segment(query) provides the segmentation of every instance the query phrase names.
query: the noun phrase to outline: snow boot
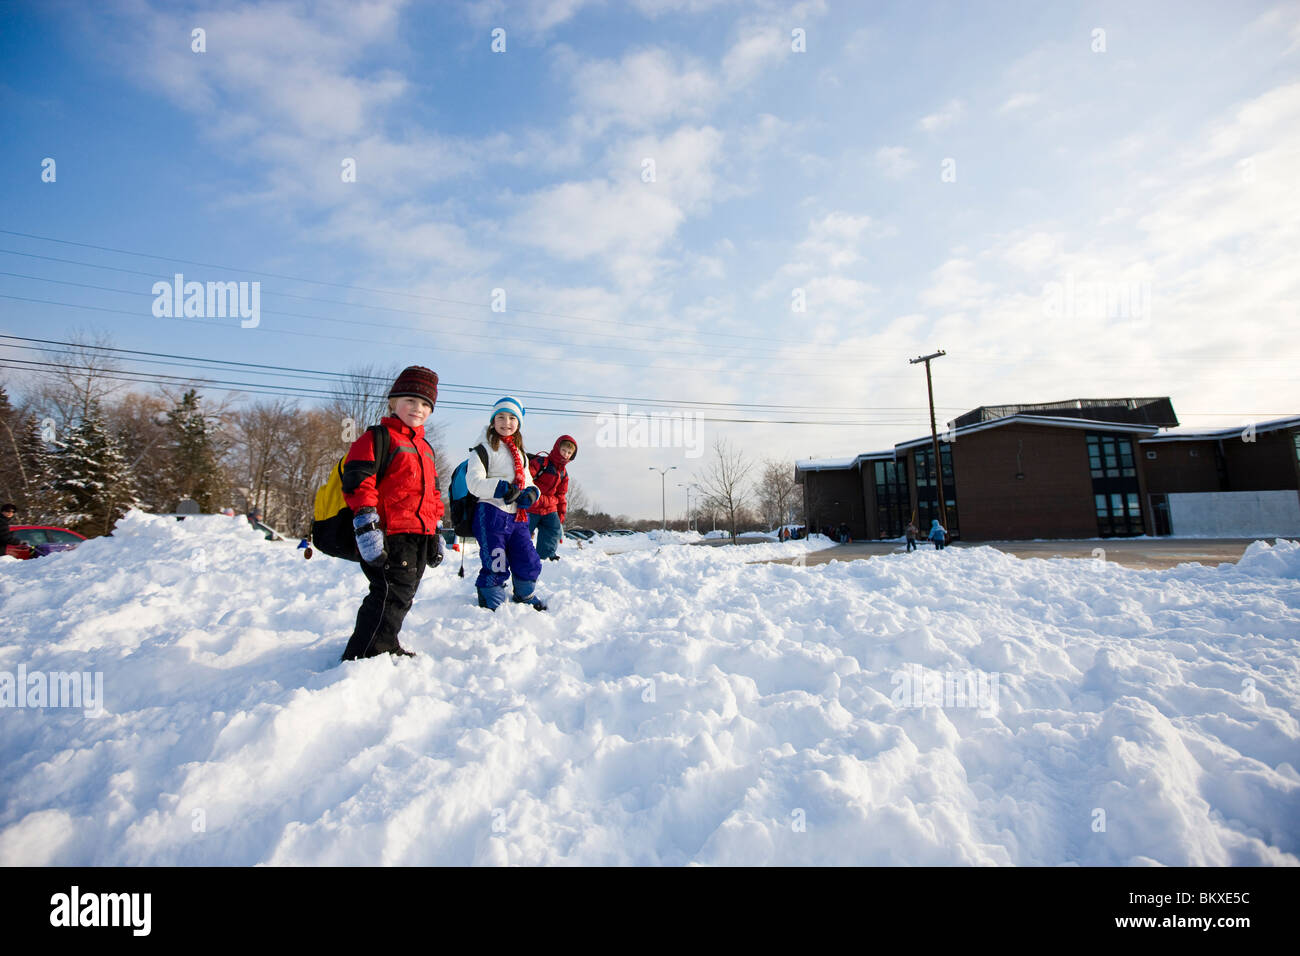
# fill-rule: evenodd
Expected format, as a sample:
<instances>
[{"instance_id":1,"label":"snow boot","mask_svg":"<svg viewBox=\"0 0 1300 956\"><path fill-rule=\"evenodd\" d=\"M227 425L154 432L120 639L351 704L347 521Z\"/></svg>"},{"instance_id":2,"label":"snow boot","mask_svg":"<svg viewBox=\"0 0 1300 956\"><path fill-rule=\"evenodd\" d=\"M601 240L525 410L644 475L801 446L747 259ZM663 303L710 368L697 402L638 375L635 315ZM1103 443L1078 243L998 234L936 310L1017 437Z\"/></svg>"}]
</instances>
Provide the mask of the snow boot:
<instances>
[{"instance_id":1,"label":"snow boot","mask_svg":"<svg viewBox=\"0 0 1300 956\"><path fill-rule=\"evenodd\" d=\"M527 604L540 611L547 610L547 604L534 594L536 582L516 581L512 601L516 603Z\"/></svg>"},{"instance_id":2,"label":"snow boot","mask_svg":"<svg viewBox=\"0 0 1300 956\"><path fill-rule=\"evenodd\" d=\"M506 590L504 586L477 588L478 606L494 611L506 601Z\"/></svg>"}]
</instances>

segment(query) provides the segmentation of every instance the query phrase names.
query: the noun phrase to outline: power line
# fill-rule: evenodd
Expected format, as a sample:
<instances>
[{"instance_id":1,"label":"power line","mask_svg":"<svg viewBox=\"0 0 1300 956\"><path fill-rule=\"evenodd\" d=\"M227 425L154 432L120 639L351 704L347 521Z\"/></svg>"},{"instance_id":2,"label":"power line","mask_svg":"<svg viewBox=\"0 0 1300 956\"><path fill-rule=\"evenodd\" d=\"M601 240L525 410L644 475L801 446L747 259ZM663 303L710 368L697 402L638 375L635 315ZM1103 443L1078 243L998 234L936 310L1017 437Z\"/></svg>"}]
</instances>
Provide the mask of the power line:
<instances>
[{"instance_id":1,"label":"power line","mask_svg":"<svg viewBox=\"0 0 1300 956\"><path fill-rule=\"evenodd\" d=\"M208 379L205 383L211 385L230 386L230 390L285 397L342 399L348 397L344 392L337 390L312 389L302 386L275 386L270 384ZM910 425L916 423L905 421L862 422L731 418L696 415L695 420L703 422L840 427L844 426L863 427L882 425ZM157 385L183 385L204 384L195 381L193 377L143 372L130 375L112 371L98 371L96 376L115 381ZM4 358L0 360L0 367L26 371L35 368L55 368L77 372L78 366L24 359ZM609 412L581 409L555 408L535 406L529 408L529 413L554 414L590 418L612 417ZM440 402L439 406L465 410L488 409L494 407L492 402Z\"/></svg>"},{"instance_id":2,"label":"power line","mask_svg":"<svg viewBox=\"0 0 1300 956\"><path fill-rule=\"evenodd\" d=\"M252 374L292 374L331 378L363 379L387 386L390 382L388 378L266 364L192 356L20 336L0 333L1 339L123 354L147 356L156 359L177 359L185 362L218 364L253 370ZM913 411L913 406L887 406L857 407L814 405L782 405L774 404L713 402L683 399L671 400L609 395L600 395L515 389L514 393L522 397L535 396L592 402L613 401L641 405L659 405L678 407L685 405L734 409L758 409L803 411L815 409L851 412L876 411ZM501 390L491 386L464 385L440 381L440 388L496 393ZM3 347L39 351L44 350L30 345L7 345ZM965 410L958 407L945 407L946 410Z\"/></svg>"},{"instance_id":3,"label":"power line","mask_svg":"<svg viewBox=\"0 0 1300 956\"><path fill-rule=\"evenodd\" d=\"M714 368L702 366L653 365L564 357L566 363L589 365L601 368L617 367L659 371L674 371L723 375L753 375L755 370L748 368ZM411 343L374 339L364 339L258 326L256 331L265 334L287 335L331 341L357 343L372 346L387 346L398 349L411 348ZM84 304L63 302L0 293L0 298L31 303L125 315L137 319L143 318L138 312ZM439 351L520 360L537 360L537 356L504 351L503 349L485 350L456 348L438 345ZM213 327L209 321L173 317L163 320ZM436 333L410 329L410 334L432 335ZM876 375L876 379L897 378L901 377ZM762 359L750 360L762 364Z\"/></svg>"}]
</instances>

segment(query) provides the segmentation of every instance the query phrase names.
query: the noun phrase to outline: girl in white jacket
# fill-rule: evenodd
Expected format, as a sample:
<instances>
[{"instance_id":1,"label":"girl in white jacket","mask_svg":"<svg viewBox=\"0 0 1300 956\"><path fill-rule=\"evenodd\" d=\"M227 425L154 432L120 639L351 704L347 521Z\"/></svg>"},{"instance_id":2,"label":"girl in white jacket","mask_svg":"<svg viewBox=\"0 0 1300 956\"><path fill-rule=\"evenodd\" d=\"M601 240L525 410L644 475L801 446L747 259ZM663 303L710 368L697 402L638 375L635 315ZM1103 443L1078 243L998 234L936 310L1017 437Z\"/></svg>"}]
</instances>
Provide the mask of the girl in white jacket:
<instances>
[{"instance_id":1,"label":"girl in white jacket","mask_svg":"<svg viewBox=\"0 0 1300 956\"><path fill-rule=\"evenodd\" d=\"M546 605L534 592L542 565L533 544L525 510L536 502L540 494L530 475L520 429L525 410L521 403L512 397L503 397L495 404L481 446L486 453L486 464L476 450L468 459L466 482L468 490L479 498L473 520L473 533L478 543L482 566L476 581L479 605L494 611L507 600L506 581L513 576L513 601L528 604L539 610L546 610Z\"/></svg>"}]
</instances>

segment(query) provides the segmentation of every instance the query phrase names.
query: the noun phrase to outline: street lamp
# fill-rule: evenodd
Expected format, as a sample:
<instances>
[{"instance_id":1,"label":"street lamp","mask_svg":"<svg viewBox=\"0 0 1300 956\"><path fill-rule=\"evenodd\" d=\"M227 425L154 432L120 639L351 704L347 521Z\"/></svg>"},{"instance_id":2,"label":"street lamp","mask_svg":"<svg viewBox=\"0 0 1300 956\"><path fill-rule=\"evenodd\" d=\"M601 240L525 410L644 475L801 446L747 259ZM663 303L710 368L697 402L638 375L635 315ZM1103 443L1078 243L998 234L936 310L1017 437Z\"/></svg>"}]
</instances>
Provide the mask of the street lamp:
<instances>
[{"instance_id":1,"label":"street lamp","mask_svg":"<svg viewBox=\"0 0 1300 956\"><path fill-rule=\"evenodd\" d=\"M670 466L665 469L657 469L652 466L648 470L656 471L661 474L661 513L662 529L666 531L666 472L669 470L676 470L676 466Z\"/></svg>"}]
</instances>

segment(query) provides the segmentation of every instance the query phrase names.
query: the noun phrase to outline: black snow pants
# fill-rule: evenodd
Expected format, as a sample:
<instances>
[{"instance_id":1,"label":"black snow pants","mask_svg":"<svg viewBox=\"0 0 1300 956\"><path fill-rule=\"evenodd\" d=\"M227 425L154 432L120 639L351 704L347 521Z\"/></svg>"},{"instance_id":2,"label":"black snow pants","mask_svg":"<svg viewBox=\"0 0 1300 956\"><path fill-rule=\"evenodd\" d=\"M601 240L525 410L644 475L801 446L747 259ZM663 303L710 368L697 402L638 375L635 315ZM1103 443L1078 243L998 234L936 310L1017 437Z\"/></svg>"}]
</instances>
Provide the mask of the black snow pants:
<instances>
[{"instance_id":1,"label":"black snow pants","mask_svg":"<svg viewBox=\"0 0 1300 956\"><path fill-rule=\"evenodd\" d=\"M394 534L386 537L387 561L380 569L361 561L362 570L370 582L370 589L358 612L355 628L342 657L343 661L373 657L383 653L391 653L401 649L398 636L403 620L410 609L418 586L427 564L429 536L417 534Z\"/></svg>"}]
</instances>

